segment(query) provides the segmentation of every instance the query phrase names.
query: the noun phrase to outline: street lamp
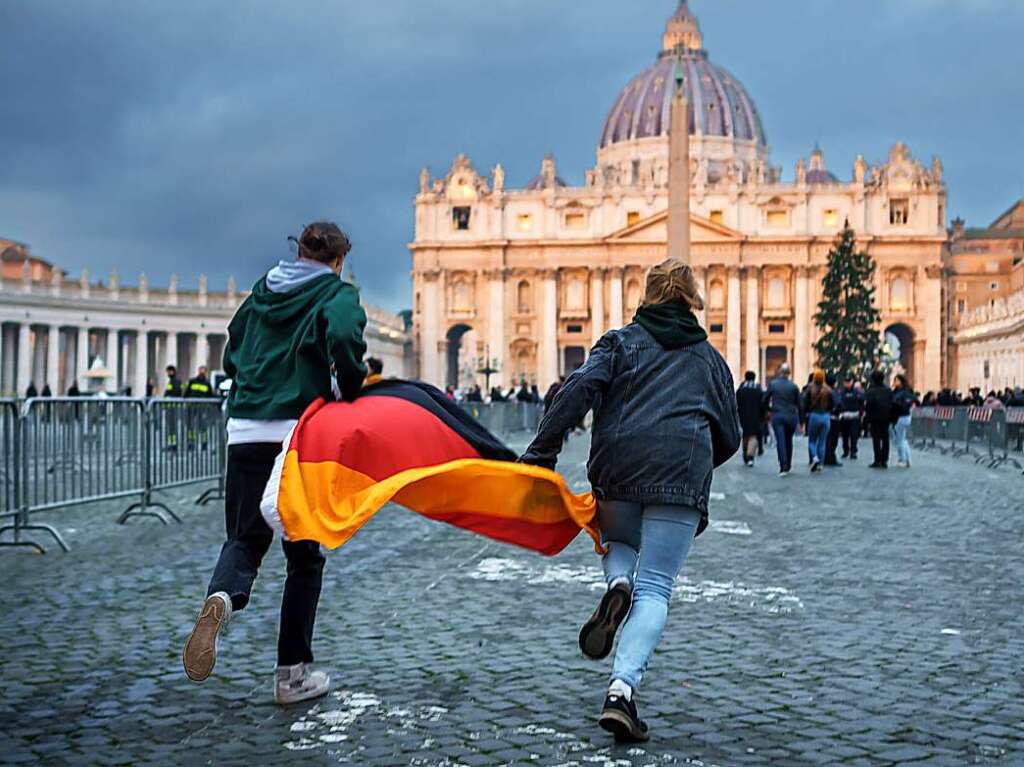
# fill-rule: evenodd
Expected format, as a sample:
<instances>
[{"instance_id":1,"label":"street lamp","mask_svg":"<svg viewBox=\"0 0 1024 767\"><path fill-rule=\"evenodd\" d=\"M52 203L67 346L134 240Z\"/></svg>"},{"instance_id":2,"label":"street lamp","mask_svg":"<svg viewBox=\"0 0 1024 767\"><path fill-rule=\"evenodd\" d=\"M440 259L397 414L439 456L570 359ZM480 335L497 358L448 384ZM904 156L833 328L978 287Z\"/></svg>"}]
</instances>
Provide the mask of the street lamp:
<instances>
[{"instance_id":1,"label":"street lamp","mask_svg":"<svg viewBox=\"0 0 1024 767\"><path fill-rule=\"evenodd\" d=\"M485 392L489 393L491 389L490 384L490 377L500 372L500 363L498 359L490 359L489 345L485 347L485 357L482 364L478 368L476 372L485 376Z\"/></svg>"}]
</instances>

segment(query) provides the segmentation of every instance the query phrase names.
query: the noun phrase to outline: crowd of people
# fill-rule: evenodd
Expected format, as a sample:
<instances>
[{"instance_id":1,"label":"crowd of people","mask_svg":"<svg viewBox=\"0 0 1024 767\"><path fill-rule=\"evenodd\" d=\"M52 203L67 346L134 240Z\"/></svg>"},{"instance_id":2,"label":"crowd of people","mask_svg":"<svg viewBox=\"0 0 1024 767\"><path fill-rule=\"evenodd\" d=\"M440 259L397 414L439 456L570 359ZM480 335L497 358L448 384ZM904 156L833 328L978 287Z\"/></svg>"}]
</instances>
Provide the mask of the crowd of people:
<instances>
[{"instance_id":1,"label":"crowd of people","mask_svg":"<svg viewBox=\"0 0 1024 767\"><path fill-rule=\"evenodd\" d=\"M935 406L949 406L956 407L963 406L986 407L994 409L1001 409L1009 407L1024 407L1024 389L1018 386L1014 388L1007 387L1001 391L991 390L983 396L981 387L971 388L965 396L960 392L945 388L938 392L929 392L925 394L921 404L926 407Z\"/></svg>"},{"instance_id":2,"label":"crowd of people","mask_svg":"<svg viewBox=\"0 0 1024 767\"><path fill-rule=\"evenodd\" d=\"M858 460L861 437L871 436L873 454L872 469L889 468L891 448L895 445L898 467L910 469L911 463L909 436L913 408L922 404L905 375L897 374L890 385L884 372L874 371L867 383L845 374L841 382L834 376L816 369L802 390L792 381L789 365L783 365L765 388L758 383L754 371L747 372L736 394L743 434L744 462L751 468L758 455L763 455L766 443L774 440L778 457L780 477L793 471L793 438L799 431L808 437L808 466L813 474L828 466L842 467L842 460Z\"/></svg>"}]
</instances>

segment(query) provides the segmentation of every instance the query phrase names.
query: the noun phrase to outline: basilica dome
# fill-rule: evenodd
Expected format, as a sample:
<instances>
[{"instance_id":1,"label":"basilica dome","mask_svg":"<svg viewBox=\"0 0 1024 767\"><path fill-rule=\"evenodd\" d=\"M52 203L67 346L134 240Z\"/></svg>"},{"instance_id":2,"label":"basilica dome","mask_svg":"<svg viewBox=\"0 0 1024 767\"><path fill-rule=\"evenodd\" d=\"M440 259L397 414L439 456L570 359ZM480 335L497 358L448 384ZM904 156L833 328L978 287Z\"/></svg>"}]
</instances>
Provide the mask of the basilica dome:
<instances>
[{"instance_id":1,"label":"basilica dome","mask_svg":"<svg viewBox=\"0 0 1024 767\"><path fill-rule=\"evenodd\" d=\"M688 7L686 0L680 0L679 8L669 21L658 61L631 81L617 97L605 123L599 147L605 149L619 143L668 135L674 81L679 70L685 80L685 90L689 105L689 128L691 136L716 137L765 149L767 141L757 108L742 84L726 70L710 61L702 46L702 38L697 20Z\"/></svg>"}]
</instances>

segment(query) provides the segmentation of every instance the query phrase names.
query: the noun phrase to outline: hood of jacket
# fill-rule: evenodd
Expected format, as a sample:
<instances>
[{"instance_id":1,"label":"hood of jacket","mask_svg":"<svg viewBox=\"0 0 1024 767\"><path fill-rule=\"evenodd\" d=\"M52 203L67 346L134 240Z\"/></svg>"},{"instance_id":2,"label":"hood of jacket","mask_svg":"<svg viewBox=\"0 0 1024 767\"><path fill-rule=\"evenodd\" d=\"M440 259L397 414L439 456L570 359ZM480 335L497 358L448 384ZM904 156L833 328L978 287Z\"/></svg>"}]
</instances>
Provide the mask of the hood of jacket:
<instances>
[{"instance_id":1,"label":"hood of jacket","mask_svg":"<svg viewBox=\"0 0 1024 767\"><path fill-rule=\"evenodd\" d=\"M689 308L678 302L669 302L660 304L644 305L637 310L635 321L652 335L663 348L671 350L693 345L707 340L707 335Z\"/></svg>"},{"instance_id":2,"label":"hood of jacket","mask_svg":"<svg viewBox=\"0 0 1024 767\"><path fill-rule=\"evenodd\" d=\"M253 309L268 325L277 326L296 323L300 317L309 311L309 307L341 289L343 282L330 268L325 265L302 261L280 263L253 287L252 296Z\"/></svg>"}]
</instances>

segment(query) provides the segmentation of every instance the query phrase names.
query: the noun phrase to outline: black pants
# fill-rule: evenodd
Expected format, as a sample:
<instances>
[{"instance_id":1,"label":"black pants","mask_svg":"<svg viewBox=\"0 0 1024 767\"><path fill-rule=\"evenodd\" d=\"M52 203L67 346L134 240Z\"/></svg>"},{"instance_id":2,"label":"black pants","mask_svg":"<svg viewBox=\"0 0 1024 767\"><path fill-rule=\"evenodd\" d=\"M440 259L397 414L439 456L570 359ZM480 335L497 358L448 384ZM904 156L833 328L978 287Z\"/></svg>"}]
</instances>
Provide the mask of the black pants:
<instances>
[{"instance_id":1,"label":"black pants","mask_svg":"<svg viewBox=\"0 0 1024 767\"><path fill-rule=\"evenodd\" d=\"M839 462L836 454L840 437L840 420L832 416L830 420L830 429L827 438L826 444L825 465L830 466L838 466Z\"/></svg>"},{"instance_id":2,"label":"black pants","mask_svg":"<svg viewBox=\"0 0 1024 767\"><path fill-rule=\"evenodd\" d=\"M207 593L225 592L231 596L233 610L241 610L247 605L259 567L272 542L273 532L261 515L260 504L277 455L282 447L279 443L259 443L229 446L226 481L226 525L227 539L223 546ZM287 574L281 608L278 647L278 664L284 666L313 662L311 646L325 560L318 543L309 541L282 542L287 564Z\"/></svg>"},{"instance_id":3,"label":"black pants","mask_svg":"<svg viewBox=\"0 0 1024 767\"><path fill-rule=\"evenodd\" d=\"M888 466L890 448L889 422L873 421L869 424L872 438L875 465Z\"/></svg>"},{"instance_id":4,"label":"black pants","mask_svg":"<svg viewBox=\"0 0 1024 767\"><path fill-rule=\"evenodd\" d=\"M859 419L844 419L840 421L840 429L842 438L843 452L843 458L849 457L856 459L858 455L858 441L860 437L860 424Z\"/></svg>"}]
</instances>

